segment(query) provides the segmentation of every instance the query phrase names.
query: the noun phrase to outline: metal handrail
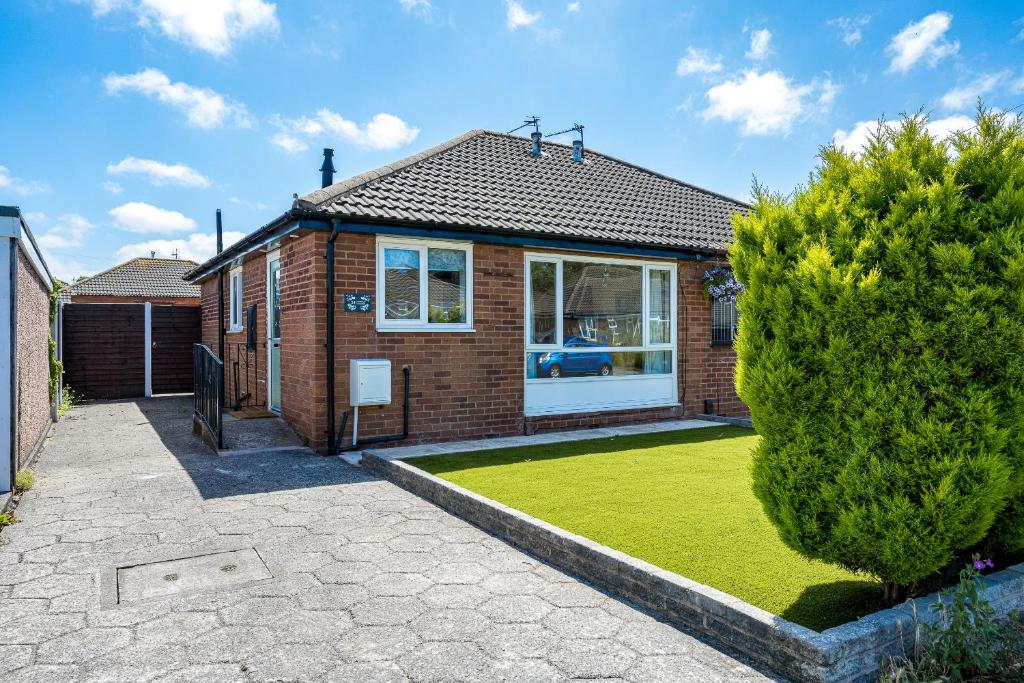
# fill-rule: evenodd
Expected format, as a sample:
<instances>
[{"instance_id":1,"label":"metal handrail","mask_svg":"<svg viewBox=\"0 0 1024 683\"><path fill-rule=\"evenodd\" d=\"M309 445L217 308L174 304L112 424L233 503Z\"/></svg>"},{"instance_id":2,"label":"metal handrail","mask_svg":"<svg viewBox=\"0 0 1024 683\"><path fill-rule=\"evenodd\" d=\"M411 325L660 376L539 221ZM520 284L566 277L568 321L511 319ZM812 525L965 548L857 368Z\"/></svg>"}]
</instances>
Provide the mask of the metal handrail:
<instances>
[{"instance_id":1,"label":"metal handrail","mask_svg":"<svg viewBox=\"0 0 1024 683\"><path fill-rule=\"evenodd\" d=\"M223 449L223 429L222 416L223 402L224 364L207 345L197 343L193 345L194 415L199 418L215 441L218 449Z\"/></svg>"}]
</instances>

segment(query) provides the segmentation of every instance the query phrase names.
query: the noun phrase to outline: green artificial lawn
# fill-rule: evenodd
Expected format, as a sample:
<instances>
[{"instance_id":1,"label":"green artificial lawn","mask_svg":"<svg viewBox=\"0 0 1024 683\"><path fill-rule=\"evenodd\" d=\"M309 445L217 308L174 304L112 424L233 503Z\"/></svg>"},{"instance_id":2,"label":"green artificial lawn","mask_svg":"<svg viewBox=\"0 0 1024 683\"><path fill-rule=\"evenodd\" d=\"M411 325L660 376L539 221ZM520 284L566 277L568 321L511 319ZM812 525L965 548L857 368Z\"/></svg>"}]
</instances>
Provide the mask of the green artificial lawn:
<instances>
[{"instance_id":1,"label":"green artificial lawn","mask_svg":"<svg viewBox=\"0 0 1024 683\"><path fill-rule=\"evenodd\" d=\"M555 525L730 594L794 622L820 631L879 609L880 584L831 565L805 559L784 545L752 492L749 468L752 450L758 438L752 430L731 425L669 432L408 459L409 464Z\"/></svg>"}]
</instances>

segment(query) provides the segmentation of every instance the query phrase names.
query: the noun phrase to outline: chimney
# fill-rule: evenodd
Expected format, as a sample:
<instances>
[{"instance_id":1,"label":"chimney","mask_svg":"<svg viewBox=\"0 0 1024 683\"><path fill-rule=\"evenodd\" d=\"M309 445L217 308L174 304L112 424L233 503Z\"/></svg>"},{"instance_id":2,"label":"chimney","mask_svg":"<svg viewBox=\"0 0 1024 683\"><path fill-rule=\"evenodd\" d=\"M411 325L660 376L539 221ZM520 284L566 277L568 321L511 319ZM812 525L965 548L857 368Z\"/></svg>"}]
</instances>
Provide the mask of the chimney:
<instances>
[{"instance_id":1,"label":"chimney","mask_svg":"<svg viewBox=\"0 0 1024 683\"><path fill-rule=\"evenodd\" d=\"M542 135L539 130L531 133L532 146L531 149L531 156L536 158L541 156L541 141Z\"/></svg>"},{"instance_id":2,"label":"chimney","mask_svg":"<svg viewBox=\"0 0 1024 683\"><path fill-rule=\"evenodd\" d=\"M573 140L572 147L572 157L574 162L583 163L584 159L584 146L582 140Z\"/></svg>"},{"instance_id":3,"label":"chimney","mask_svg":"<svg viewBox=\"0 0 1024 683\"><path fill-rule=\"evenodd\" d=\"M334 150L330 148L324 148L323 151L324 158L322 167L319 169L322 173L322 188L325 188L333 184L333 175L335 171L333 163L333 158Z\"/></svg>"}]
</instances>

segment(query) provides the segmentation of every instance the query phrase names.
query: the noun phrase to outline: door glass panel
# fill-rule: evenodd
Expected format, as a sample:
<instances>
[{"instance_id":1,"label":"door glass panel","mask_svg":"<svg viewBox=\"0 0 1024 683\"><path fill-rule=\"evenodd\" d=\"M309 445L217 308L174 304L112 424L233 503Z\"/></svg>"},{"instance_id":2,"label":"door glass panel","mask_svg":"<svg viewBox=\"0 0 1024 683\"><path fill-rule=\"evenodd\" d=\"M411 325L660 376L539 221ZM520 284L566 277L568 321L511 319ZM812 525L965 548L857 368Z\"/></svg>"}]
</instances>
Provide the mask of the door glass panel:
<instances>
[{"instance_id":1,"label":"door glass panel","mask_svg":"<svg viewBox=\"0 0 1024 683\"><path fill-rule=\"evenodd\" d=\"M649 273L649 336L649 341L653 344L666 344L671 342L671 272L667 270L651 269Z\"/></svg>"},{"instance_id":2,"label":"door glass panel","mask_svg":"<svg viewBox=\"0 0 1024 683\"><path fill-rule=\"evenodd\" d=\"M428 323L465 323L467 319L466 302L466 286L467 282L466 261L466 251L459 249L428 248Z\"/></svg>"},{"instance_id":3,"label":"door glass panel","mask_svg":"<svg viewBox=\"0 0 1024 683\"><path fill-rule=\"evenodd\" d=\"M420 255L419 250L384 248L384 269L385 290L384 313L386 319L397 320L418 320L420 316Z\"/></svg>"},{"instance_id":4,"label":"door glass panel","mask_svg":"<svg viewBox=\"0 0 1024 683\"><path fill-rule=\"evenodd\" d=\"M553 344L557 343L556 334L556 270L557 264L552 262L534 261L530 263L530 286L531 296L529 317L530 321L530 344Z\"/></svg>"},{"instance_id":5,"label":"door glass panel","mask_svg":"<svg viewBox=\"0 0 1024 683\"><path fill-rule=\"evenodd\" d=\"M586 339L601 346L624 347L642 345L642 288L643 266L570 261L563 262L563 340L568 347L570 339Z\"/></svg>"},{"instance_id":6,"label":"door glass panel","mask_svg":"<svg viewBox=\"0 0 1024 683\"><path fill-rule=\"evenodd\" d=\"M279 339L281 335L280 315L281 311L280 306L281 295L280 286L280 260L270 261L269 272L270 298L271 328L270 333L271 338Z\"/></svg>"}]
</instances>

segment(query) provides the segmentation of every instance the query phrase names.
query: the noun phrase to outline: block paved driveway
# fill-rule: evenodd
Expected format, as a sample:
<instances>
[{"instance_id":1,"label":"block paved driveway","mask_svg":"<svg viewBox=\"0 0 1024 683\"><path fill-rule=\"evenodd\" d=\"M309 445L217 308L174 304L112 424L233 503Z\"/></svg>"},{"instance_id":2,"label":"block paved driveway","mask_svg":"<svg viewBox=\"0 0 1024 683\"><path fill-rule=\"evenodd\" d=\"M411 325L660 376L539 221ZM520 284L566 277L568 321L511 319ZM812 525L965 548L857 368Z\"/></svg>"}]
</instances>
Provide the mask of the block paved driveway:
<instances>
[{"instance_id":1,"label":"block paved driveway","mask_svg":"<svg viewBox=\"0 0 1024 683\"><path fill-rule=\"evenodd\" d=\"M738 660L528 556L392 484L334 458L274 453L216 458L191 436L189 397L86 404L61 423L34 466L40 481L23 499L16 513L21 521L0 534L0 681L37 681L549 681L579 679L647 681L749 681L770 679ZM258 583L117 606L104 599L113 567L255 546L275 578Z\"/></svg>"}]
</instances>

